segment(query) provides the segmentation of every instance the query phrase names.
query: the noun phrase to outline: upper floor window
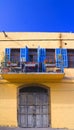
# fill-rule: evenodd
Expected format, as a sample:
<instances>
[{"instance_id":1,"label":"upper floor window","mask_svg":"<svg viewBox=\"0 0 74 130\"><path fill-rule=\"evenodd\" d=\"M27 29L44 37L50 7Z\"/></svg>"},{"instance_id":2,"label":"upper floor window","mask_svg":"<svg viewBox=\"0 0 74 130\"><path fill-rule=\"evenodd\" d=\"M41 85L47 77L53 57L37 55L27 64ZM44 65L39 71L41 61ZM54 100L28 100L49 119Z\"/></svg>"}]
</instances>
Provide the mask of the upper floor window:
<instances>
[{"instance_id":1,"label":"upper floor window","mask_svg":"<svg viewBox=\"0 0 74 130\"><path fill-rule=\"evenodd\" d=\"M67 50L68 56L68 67L70 68L74 68L74 49L69 49Z\"/></svg>"},{"instance_id":2,"label":"upper floor window","mask_svg":"<svg viewBox=\"0 0 74 130\"><path fill-rule=\"evenodd\" d=\"M55 49L46 49L46 58L48 61L49 62L55 63Z\"/></svg>"},{"instance_id":3,"label":"upper floor window","mask_svg":"<svg viewBox=\"0 0 74 130\"><path fill-rule=\"evenodd\" d=\"M10 57L10 61L14 63L19 62L20 62L20 49L11 49Z\"/></svg>"},{"instance_id":4,"label":"upper floor window","mask_svg":"<svg viewBox=\"0 0 74 130\"><path fill-rule=\"evenodd\" d=\"M62 50L59 48L54 49L40 48L30 48L24 47L26 48L6 48L5 51L6 58L7 56L6 62L9 61L13 63L26 62L34 62L45 63L46 60L48 63L55 63L55 61L58 65L59 63L57 59L58 54L62 53L63 60L64 62L63 66L66 67L74 67L74 50L68 50L63 48ZM67 56L67 51L68 53L68 59Z\"/></svg>"},{"instance_id":5,"label":"upper floor window","mask_svg":"<svg viewBox=\"0 0 74 130\"><path fill-rule=\"evenodd\" d=\"M29 49L29 54L28 52L29 58L29 62L37 62L37 49Z\"/></svg>"}]
</instances>

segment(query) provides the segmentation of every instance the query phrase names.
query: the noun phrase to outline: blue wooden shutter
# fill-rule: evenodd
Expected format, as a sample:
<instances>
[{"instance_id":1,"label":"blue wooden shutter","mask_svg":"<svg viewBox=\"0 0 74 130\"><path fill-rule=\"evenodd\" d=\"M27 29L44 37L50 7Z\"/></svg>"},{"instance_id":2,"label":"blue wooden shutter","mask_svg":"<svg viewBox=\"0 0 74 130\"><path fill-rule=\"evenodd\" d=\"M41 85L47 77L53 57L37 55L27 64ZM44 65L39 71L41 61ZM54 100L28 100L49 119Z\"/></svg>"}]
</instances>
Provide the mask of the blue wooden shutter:
<instances>
[{"instance_id":1,"label":"blue wooden shutter","mask_svg":"<svg viewBox=\"0 0 74 130\"><path fill-rule=\"evenodd\" d=\"M21 48L20 51L20 61L23 62L21 61L26 62L28 61L28 48L27 47L25 48Z\"/></svg>"},{"instance_id":2,"label":"blue wooden shutter","mask_svg":"<svg viewBox=\"0 0 74 130\"><path fill-rule=\"evenodd\" d=\"M37 57L38 61L37 59L38 63L40 63L40 47L38 47L38 59Z\"/></svg>"},{"instance_id":3,"label":"blue wooden shutter","mask_svg":"<svg viewBox=\"0 0 74 130\"><path fill-rule=\"evenodd\" d=\"M41 63L39 62L44 62L44 61L46 58L46 50L47 49L38 47L38 62Z\"/></svg>"},{"instance_id":4,"label":"blue wooden shutter","mask_svg":"<svg viewBox=\"0 0 74 130\"><path fill-rule=\"evenodd\" d=\"M21 48L20 51L20 59L21 63L22 61L26 61L25 56L25 48Z\"/></svg>"},{"instance_id":5,"label":"blue wooden shutter","mask_svg":"<svg viewBox=\"0 0 74 130\"><path fill-rule=\"evenodd\" d=\"M44 47L42 50L42 61L43 63L46 58L46 49Z\"/></svg>"},{"instance_id":6,"label":"blue wooden shutter","mask_svg":"<svg viewBox=\"0 0 74 130\"><path fill-rule=\"evenodd\" d=\"M56 67L60 67L60 59L58 57L59 54L61 54L61 48L57 48L55 51L56 61Z\"/></svg>"},{"instance_id":7,"label":"blue wooden shutter","mask_svg":"<svg viewBox=\"0 0 74 130\"><path fill-rule=\"evenodd\" d=\"M58 48L55 50L55 55L56 55L56 67L61 67L61 64L62 64L62 67L66 68L65 67L68 67L68 56L67 56L67 49L64 49L63 48L61 49L61 48ZM60 54L62 55L62 60L59 59L58 56ZM61 63L61 64L60 63Z\"/></svg>"},{"instance_id":8,"label":"blue wooden shutter","mask_svg":"<svg viewBox=\"0 0 74 130\"><path fill-rule=\"evenodd\" d=\"M11 49L10 48L6 48L5 51L5 62L6 62L10 61L10 57Z\"/></svg>"},{"instance_id":9,"label":"blue wooden shutter","mask_svg":"<svg viewBox=\"0 0 74 130\"><path fill-rule=\"evenodd\" d=\"M62 49L62 53L63 61L63 67L66 67L64 68L68 67L68 60L67 49Z\"/></svg>"},{"instance_id":10,"label":"blue wooden shutter","mask_svg":"<svg viewBox=\"0 0 74 130\"><path fill-rule=\"evenodd\" d=\"M25 50L25 58L27 63L29 60L29 53L28 55L29 51L28 53L28 47L26 47Z\"/></svg>"},{"instance_id":11,"label":"blue wooden shutter","mask_svg":"<svg viewBox=\"0 0 74 130\"><path fill-rule=\"evenodd\" d=\"M43 48L38 47L38 63L42 63L42 71L46 71L45 70L44 60L46 59L46 50L47 49Z\"/></svg>"},{"instance_id":12,"label":"blue wooden shutter","mask_svg":"<svg viewBox=\"0 0 74 130\"><path fill-rule=\"evenodd\" d=\"M46 58L46 49L44 47L42 50L42 71L44 72L46 70L45 66L44 61Z\"/></svg>"}]
</instances>

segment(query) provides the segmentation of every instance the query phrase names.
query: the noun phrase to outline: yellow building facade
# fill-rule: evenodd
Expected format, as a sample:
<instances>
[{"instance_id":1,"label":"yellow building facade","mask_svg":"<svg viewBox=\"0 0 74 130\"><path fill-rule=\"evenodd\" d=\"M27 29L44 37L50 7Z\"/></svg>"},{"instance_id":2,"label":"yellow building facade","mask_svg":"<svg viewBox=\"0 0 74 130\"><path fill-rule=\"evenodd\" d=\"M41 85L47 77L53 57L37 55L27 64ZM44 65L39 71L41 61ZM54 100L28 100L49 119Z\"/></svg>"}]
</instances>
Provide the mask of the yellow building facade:
<instances>
[{"instance_id":1,"label":"yellow building facade","mask_svg":"<svg viewBox=\"0 0 74 130\"><path fill-rule=\"evenodd\" d=\"M1 68L0 77L0 126L21 127L29 127L33 128L36 127L40 128L44 127L61 128L67 128L74 129L74 77L74 68L73 64L74 44L74 34L72 33L35 33L15 32L1 32L0 35L0 64ZM39 72L21 72L17 70L18 71L9 72L4 69L2 65L5 59L5 49L8 48L12 49L12 51L18 49L26 47L26 46L29 48L29 52L35 50L33 49L38 49L38 47L42 48L46 48L47 52L51 51L51 55L50 52L47 56L52 55L53 50L55 55L55 49L58 48L62 49L63 48L68 50L68 66L64 68L64 72L55 72L49 71L43 72L37 71ZM57 69L56 65L54 68L49 66L49 68L56 70ZM29 57L30 57L32 61L32 52ZM8 65L7 68L12 69ZM15 67L13 67L14 69L15 71ZM56 58L56 56L53 57ZM3 69L4 71L1 70Z\"/></svg>"}]
</instances>

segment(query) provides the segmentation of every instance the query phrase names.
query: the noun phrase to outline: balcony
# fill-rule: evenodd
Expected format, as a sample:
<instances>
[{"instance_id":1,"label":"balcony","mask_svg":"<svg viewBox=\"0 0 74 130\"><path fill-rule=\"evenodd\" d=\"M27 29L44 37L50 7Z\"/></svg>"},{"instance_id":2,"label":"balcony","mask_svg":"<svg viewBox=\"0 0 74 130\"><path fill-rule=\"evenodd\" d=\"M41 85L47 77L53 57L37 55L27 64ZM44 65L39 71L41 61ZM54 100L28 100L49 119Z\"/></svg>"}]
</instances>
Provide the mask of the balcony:
<instances>
[{"instance_id":1,"label":"balcony","mask_svg":"<svg viewBox=\"0 0 74 130\"><path fill-rule=\"evenodd\" d=\"M63 73L61 68L56 68L56 62L55 64L51 64L37 63L33 62L17 63L4 62L2 63L1 64L1 74L3 78L3 79L7 80L11 82L21 82L28 83L30 82L37 83L41 82L40 83L53 81L54 82L61 80L64 78L64 71Z\"/></svg>"}]
</instances>

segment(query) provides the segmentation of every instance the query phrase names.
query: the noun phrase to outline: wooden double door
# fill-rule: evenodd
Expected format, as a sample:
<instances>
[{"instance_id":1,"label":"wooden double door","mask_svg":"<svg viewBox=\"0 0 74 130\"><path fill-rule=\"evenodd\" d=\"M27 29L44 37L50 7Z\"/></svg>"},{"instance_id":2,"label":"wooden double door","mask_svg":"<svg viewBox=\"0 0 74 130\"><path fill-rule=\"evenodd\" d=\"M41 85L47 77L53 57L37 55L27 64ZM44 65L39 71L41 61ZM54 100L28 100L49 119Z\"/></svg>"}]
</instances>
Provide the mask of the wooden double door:
<instances>
[{"instance_id":1,"label":"wooden double door","mask_svg":"<svg viewBox=\"0 0 74 130\"><path fill-rule=\"evenodd\" d=\"M49 127L50 122L49 121L49 116L50 118L49 111L48 96L48 91L46 89L37 87L30 87L26 88L23 88L19 93L18 114L18 123L20 127L31 128L42 128L46 127L45 128Z\"/></svg>"}]
</instances>

